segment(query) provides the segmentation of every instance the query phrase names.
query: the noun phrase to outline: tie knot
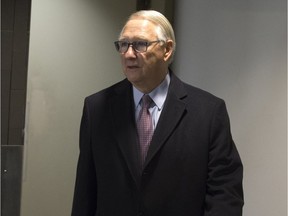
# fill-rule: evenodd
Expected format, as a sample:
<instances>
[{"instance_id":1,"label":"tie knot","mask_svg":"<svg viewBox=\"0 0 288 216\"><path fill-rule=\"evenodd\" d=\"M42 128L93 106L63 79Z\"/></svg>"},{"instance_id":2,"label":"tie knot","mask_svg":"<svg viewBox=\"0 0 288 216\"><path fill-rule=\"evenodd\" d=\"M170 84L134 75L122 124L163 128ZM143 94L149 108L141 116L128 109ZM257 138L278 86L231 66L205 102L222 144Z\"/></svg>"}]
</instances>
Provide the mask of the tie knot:
<instances>
[{"instance_id":1,"label":"tie knot","mask_svg":"<svg viewBox=\"0 0 288 216\"><path fill-rule=\"evenodd\" d=\"M142 107L145 108L149 108L152 102L152 100L148 94L144 94L146 95L143 95L142 100Z\"/></svg>"}]
</instances>

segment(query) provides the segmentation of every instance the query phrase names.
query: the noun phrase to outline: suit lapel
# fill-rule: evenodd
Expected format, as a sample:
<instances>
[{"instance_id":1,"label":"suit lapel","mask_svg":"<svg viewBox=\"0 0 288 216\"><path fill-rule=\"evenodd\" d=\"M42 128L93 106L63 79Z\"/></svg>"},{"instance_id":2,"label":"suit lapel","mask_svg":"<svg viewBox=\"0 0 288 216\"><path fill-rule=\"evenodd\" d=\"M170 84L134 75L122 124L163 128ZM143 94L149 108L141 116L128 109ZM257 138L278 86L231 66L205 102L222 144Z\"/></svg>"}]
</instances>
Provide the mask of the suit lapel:
<instances>
[{"instance_id":1,"label":"suit lapel","mask_svg":"<svg viewBox=\"0 0 288 216\"><path fill-rule=\"evenodd\" d=\"M176 77L171 73L171 80L170 85L164 107L159 120L156 128L149 148L144 166L146 166L152 159L155 155L161 148L174 130L177 125L183 116L185 112L186 108L186 104L183 100L187 95L182 82Z\"/></svg>"},{"instance_id":2,"label":"suit lapel","mask_svg":"<svg viewBox=\"0 0 288 216\"><path fill-rule=\"evenodd\" d=\"M137 186L140 187L140 177L139 156L137 131L135 121L135 112L132 88L131 84L126 80L116 87L114 96L111 99L111 111L113 122L113 133L126 162L129 170ZM165 143L185 113L186 108L186 104L183 99L186 97L186 92L181 81L171 73L171 81L164 107L159 120L152 139L144 166L148 164Z\"/></svg>"},{"instance_id":3,"label":"suit lapel","mask_svg":"<svg viewBox=\"0 0 288 216\"><path fill-rule=\"evenodd\" d=\"M135 114L132 90L131 84L125 79L122 84L116 87L115 92L116 93L112 99L111 97L111 107L114 129L113 129L116 140L127 164L129 170L133 178L137 185L139 185L139 177L140 177L137 146L138 146L137 129L136 131L134 112Z\"/></svg>"}]
</instances>

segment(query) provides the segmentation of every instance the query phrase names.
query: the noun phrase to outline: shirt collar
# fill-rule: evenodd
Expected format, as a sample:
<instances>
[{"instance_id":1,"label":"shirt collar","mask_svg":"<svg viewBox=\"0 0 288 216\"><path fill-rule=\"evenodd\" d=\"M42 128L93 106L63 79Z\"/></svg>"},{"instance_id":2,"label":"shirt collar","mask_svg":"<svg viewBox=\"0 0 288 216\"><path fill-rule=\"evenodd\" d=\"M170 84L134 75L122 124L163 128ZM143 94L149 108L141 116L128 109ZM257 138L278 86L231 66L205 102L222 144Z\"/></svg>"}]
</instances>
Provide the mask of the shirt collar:
<instances>
[{"instance_id":1,"label":"shirt collar","mask_svg":"<svg viewBox=\"0 0 288 216\"><path fill-rule=\"evenodd\" d=\"M154 102L155 104L158 108L160 110L162 109L167 95L170 82L170 76L168 72L165 78L158 87L153 90L153 91L149 93L149 95ZM133 93L134 99L135 107L136 109L141 99L144 94L145 93L143 93L133 86Z\"/></svg>"}]
</instances>

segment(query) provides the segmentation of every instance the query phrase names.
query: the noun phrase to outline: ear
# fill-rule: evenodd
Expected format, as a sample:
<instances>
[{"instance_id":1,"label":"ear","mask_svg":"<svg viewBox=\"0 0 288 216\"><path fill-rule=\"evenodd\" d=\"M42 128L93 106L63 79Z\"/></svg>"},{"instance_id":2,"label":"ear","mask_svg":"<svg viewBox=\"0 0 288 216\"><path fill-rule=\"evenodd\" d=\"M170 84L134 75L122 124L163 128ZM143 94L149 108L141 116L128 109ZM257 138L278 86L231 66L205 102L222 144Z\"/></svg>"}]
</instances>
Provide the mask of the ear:
<instances>
[{"instance_id":1,"label":"ear","mask_svg":"<svg viewBox=\"0 0 288 216\"><path fill-rule=\"evenodd\" d=\"M168 61L171 57L172 55L174 42L171 40L167 40L165 44L165 50L164 57L164 61Z\"/></svg>"}]
</instances>

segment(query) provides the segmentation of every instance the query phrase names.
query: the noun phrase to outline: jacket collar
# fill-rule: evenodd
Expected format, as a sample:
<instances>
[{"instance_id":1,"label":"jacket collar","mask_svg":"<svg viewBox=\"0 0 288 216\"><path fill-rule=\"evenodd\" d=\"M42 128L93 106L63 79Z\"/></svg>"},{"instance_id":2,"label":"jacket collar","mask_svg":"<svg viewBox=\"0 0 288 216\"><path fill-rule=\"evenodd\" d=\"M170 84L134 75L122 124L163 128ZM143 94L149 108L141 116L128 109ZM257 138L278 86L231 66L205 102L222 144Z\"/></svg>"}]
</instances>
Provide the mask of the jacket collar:
<instances>
[{"instance_id":1,"label":"jacket collar","mask_svg":"<svg viewBox=\"0 0 288 216\"><path fill-rule=\"evenodd\" d=\"M115 86L115 94L111 98L111 106L113 123L114 129L113 127L114 134L131 174L134 180L139 187L141 172L139 167L138 148L138 140L134 114L135 110L132 87L129 81L126 79ZM183 82L178 79L171 71L170 74L171 80L165 104L153 136L147 155L144 167L148 165L156 154L165 144L165 143L181 119L186 109L186 104L183 99L185 98L187 94Z\"/></svg>"}]
</instances>

